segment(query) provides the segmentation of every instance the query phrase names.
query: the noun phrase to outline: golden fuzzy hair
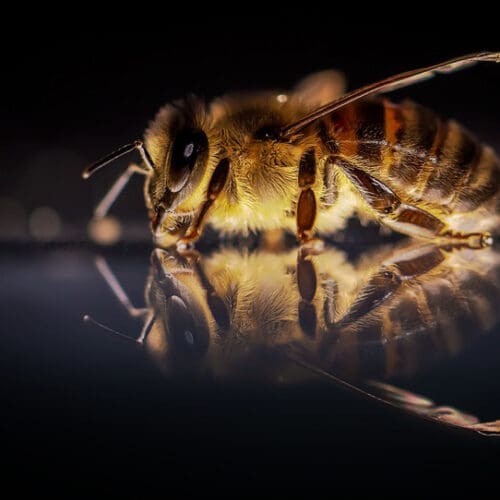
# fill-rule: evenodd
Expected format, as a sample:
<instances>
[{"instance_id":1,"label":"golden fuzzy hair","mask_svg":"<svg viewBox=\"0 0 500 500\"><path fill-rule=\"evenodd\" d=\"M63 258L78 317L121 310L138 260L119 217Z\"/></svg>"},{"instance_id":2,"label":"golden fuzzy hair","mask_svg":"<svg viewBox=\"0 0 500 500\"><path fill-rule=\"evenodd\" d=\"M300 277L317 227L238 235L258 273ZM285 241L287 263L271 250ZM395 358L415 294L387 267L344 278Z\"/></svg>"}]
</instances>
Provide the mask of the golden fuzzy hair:
<instances>
[{"instance_id":1,"label":"golden fuzzy hair","mask_svg":"<svg viewBox=\"0 0 500 500\"><path fill-rule=\"evenodd\" d=\"M275 141L263 141L256 138L256 132L265 129L277 129L295 121L316 107L337 97L343 89L343 80L338 72L326 71L305 79L288 95L270 92L226 95L207 105L200 99L193 97L163 107L145 133L145 143L156 168L146 183L146 196L148 208L155 209L161 201L166 204L170 215L164 221L164 229L168 231L190 220L205 198L208 184L217 165L222 158L229 158L231 167L224 190L218 198L210 214L210 220L215 227L223 232L246 232L259 229L291 227L290 215L298 195L297 177L299 164L302 153L317 142L315 137L305 134L292 144ZM164 197L169 181L169 161L176 134L185 128L200 130L206 135L208 142L208 151L197 159L187 183L178 193L170 194L166 203Z\"/></svg>"}]
</instances>

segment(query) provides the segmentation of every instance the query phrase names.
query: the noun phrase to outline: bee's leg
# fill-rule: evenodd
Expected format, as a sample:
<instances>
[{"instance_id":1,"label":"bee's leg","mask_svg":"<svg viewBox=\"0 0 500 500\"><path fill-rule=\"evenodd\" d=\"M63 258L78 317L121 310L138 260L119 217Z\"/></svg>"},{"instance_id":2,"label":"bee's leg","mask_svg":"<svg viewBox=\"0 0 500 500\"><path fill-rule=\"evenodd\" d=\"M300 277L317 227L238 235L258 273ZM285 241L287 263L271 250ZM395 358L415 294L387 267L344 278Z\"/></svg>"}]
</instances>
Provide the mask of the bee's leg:
<instances>
[{"instance_id":1,"label":"bee's leg","mask_svg":"<svg viewBox=\"0 0 500 500\"><path fill-rule=\"evenodd\" d=\"M218 326L223 330L228 330L230 326L230 318L227 306L226 305L215 289L205 273L198 259L191 262L193 270L200 281L205 290L207 303Z\"/></svg>"},{"instance_id":2,"label":"bee's leg","mask_svg":"<svg viewBox=\"0 0 500 500\"><path fill-rule=\"evenodd\" d=\"M394 323L385 321L383 317L389 310L384 304L391 304L391 300L395 297L402 286L409 284L415 292L416 306L422 316L422 322L427 320L427 302L425 296L418 293L419 287L418 281L413 281L420 276L424 275L439 266L446 258L447 253L450 249L448 245L440 246L430 243L421 242L395 254L382 261L380 265L367 279L360 287L358 293L353 297L345 313L336 321L325 321L328 333L324 337L320 348L322 355L328 358L337 344L339 337L346 334L351 338L354 333L360 347L376 344L382 345L386 341L398 335L397 330L391 329L387 330L385 325ZM376 321L382 328L366 328L375 313L383 316Z\"/></svg>"},{"instance_id":3,"label":"bee's leg","mask_svg":"<svg viewBox=\"0 0 500 500\"><path fill-rule=\"evenodd\" d=\"M138 164L131 164L117 179L104 197L94 209L94 218L99 219L104 218L107 214L109 210L127 184L134 173L138 173L142 175L148 174Z\"/></svg>"},{"instance_id":4,"label":"bee's leg","mask_svg":"<svg viewBox=\"0 0 500 500\"><path fill-rule=\"evenodd\" d=\"M314 148L310 148L304 152L300 160L299 166L298 181L300 192L296 210L297 235L303 248L314 253L322 252L323 245L321 241L312 237L314 232L314 226L317 214L317 205L316 196L312 188L316 179L316 158Z\"/></svg>"},{"instance_id":5,"label":"bee's leg","mask_svg":"<svg viewBox=\"0 0 500 500\"><path fill-rule=\"evenodd\" d=\"M147 315L142 329L139 336L136 341L137 343L142 344L143 344L148 335L152 328L156 319L156 317L153 312L152 314L151 312Z\"/></svg>"},{"instance_id":6,"label":"bee's leg","mask_svg":"<svg viewBox=\"0 0 500 500\"><path fill-rule=\"evenodd\" d=\"M310 256L299 249L298 253L296 273L298 290L300 295L300 300L298 306L298 313L299 323L303 332L308 336L313 337L315 336L317 324L317 312L313 300L315 296L317 288L317 276L315 268Z\"/></svg>"},{"instance_id":7,"label":"bee's leg","mask_svg":"<svg viewBox=\"0 0 500 500\"><path fill-rule=\"evenodd\" d=\"M450 230L445 230L440 236L447 238L455 243L463 245L473 249L478 249L488 247L493 244L493 238L490 232L474 233L468 233L454 232Z\"/></svg>"},{"instance_id":8,"label":"bee's leg","mask_svg":"<svg viewBox=\"0 0 500 500\"><path fill-rule=\"evenodd\" d=\"M229 173L230 163L228 158L225 158L220 161L215 169L209 182L205 201L201 205L194 219L191 223L183 237L178 240L177 245L178 250L181 251L189 248L201 235L204 222L208 213L214 202L225 186L227 178Z\"/></svg>"},{"instance_id":9,"label":"bee's leg","mask_svg":"<svg viewBox=\"0 0 500 500\"><path fill-rule=\"evenodd\" d=\"M373 274L362 288L357 297L344 316L337 322L336 327L342 327L347 326L356 322L372 311L395 294L401 285L429 272L443 262L446 257L446 249L437 245L421 243L395 255L382 262L378 270Z\"/></svg>"},{"instance_id":10,"label":"bee's leg","mask_svg":"<svg viewBox=\"0 0 500 500\"><path fill-rule=\"evenodd\" d=\"M95 320L89 315L84 315L84 321L91 323L118 337L138 344L142 344L150 331L155 319L154 313L147 308L138 308L134 307L129 298L112 271L106 261L102 256L98 256L95 260L96 267L101 275L108 285L115 296L131 317L139 317L144 318L144 323L139 336L137 339L117 331Z\"/></svg>"},{"instance_id":11,"label":"bee's leg","mask_svg":"<svg viewBox=\"0 0 500 500\"><path fill-rule=\"evenodd\" d=\"M338 284L334 279L329 277L322 282L322 286L324 294L324 301L323 305L324 317L324 321L327 328L329 330L334 327L335 324L337 307L339 293Z\"/></svg>"},{"instance_id":12,"label":"bee's leg","mask_svg":"<svg viewBox=\"0 0 500 500\"><path fill-rule=\"evenodd\" d=\"M445 223L430 213L414 206L402 203L399 197L387 186L367 173L346 161L338 158L335 163L356 187L364 199L378 215L380 222L397 231L417 238L432 239L443 239L453 244L460 244L474 248L481 248L492 244L492 239L490 233L472 233L464 234L451 232L447 227Z\"/></svg>"},{"instance_id":13,"label":"bee's leg","mask_svg":"<svg viewBox=\"0 0 500 500\"><path fill-rule=\"evenodd\" d=\"M95 260L96 267L103 278L106 282L117 299L132 317L140 317L146 315L149 309L145 308L138 308L134 307L128 296L105 260L102 256L98 256Z\"/></svg>"},{"instance_id":14,"label":"bee's leg","mask_svg":"<svg viewBox=\"0 0 500 500\"><path fill-rule=\"evenodd\" d=\"M206 293L206 301L217 324L223 330L228 330L230 326L230 318L228 308L220 296L215 289L205 272L201 264L201 254L194 249L190 250L187 249L179 253L180 258L184 259L190 267L190 271L197 277Z\"/></svg>"}]
</instances>

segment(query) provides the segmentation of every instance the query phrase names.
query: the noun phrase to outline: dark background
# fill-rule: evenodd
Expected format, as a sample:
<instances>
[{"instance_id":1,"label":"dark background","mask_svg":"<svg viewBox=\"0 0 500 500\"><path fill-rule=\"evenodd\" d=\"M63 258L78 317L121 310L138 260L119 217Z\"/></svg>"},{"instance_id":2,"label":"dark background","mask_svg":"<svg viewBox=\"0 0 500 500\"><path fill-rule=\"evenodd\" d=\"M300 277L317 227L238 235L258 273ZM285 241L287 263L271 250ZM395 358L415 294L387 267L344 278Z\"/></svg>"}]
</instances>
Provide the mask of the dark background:
<instances>
[{"instance_id":1,"label":"dark background","mask_svg":"<svg viewBox=\"0 0 500 500\"><path fill-rule=\"evenodd\" d=\"M59 211L64 229L58 244L34 245L24 224L1 237L2 314L0 318L2 341L2 459L5 477L21 478L16 486L37 488L39 479L78 488L106 478L111 492L118 484L127 488L131 482L159 488L167 497L174 482L189 492L196 487L213 491L231 488L235 495L266 478L281 490L288 490L307 479L310 492L320 485L333 496L339 480L352 474L352 488L358 480L399 490L436 473L456 482L462 471L489 471L498 466L499 443L412 419L365 401L323 383L279 392L266 388L228 386L223 388L200 382L168 386L142 352L81 326L81 313L115 307L91 265L93 248L84 243L86 223L93 205L120 169L119 165L84 185L78 174L86 163L139 136L162 103L190 92L209 98L229 90L275 87L285 89L309 72L334 67L346 71L350 89L398 72L474 51L499 49L498 39L489 28L473 36L464 29L417 31L396 25L329 24L323 26L301 19L281 19L271 22L255 18L251 30L222 17L216 22L207 18L205 25L168 21L160 32L140 33L133 28L121 33L89 33L76 36L49 32L22 45L10 39L4 40L0 151L0 197L18 200L26 214L44 204ZM395 98L410 97L462 122L488 143L498 144L500 68L486 64L397 92ZM131 286L133 299L140 303L149 250L146 239L143 247L123 245L107 254L132 262L130 269L122 263L122 276L138 286ZM136 180L116 205L115 214L145 223L140 180ZM498 358L498 348L492 340L481 374L485 377ZM478 388L478 400L495 396ZM459 384L467 384L467 377L452 372ZM124 318L117 318L115 326L126 326Z\"/></svg>"}]
</instances>

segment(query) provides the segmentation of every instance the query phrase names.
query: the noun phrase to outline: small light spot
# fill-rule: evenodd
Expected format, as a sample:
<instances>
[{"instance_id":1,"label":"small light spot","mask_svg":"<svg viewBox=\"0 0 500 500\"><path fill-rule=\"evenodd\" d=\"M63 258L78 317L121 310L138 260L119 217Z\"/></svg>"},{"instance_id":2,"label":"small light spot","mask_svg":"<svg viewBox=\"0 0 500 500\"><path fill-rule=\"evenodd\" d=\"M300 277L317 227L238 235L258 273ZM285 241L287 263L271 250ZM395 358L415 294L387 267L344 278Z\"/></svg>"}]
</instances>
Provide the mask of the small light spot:
<instances>
[{"instance_id":1,"label":"small light spot","mask_svg":"<svg viewBox=\"0 0 500 500\"><path fill-rule=\"evenodd\" d=\"M190 345L193 345L194 343L194 337L191 331L187 330L184 333L186 340Z\"/></svg>"},{"instance_id":2,"label":"small light spot","mask_svg":"<svg viewBox=\"0 0 500 500\"><path fill-rule=\"evenodd\" d=\"M185 158L189 159L192 155L194 151L194 143L191 142L185 146L184 153L183 153Z\"/></svg>"},{"instance_id":3,"label":"small light spot","mask_svg":"<svg viewBox=\"0 0 500 500\"><path fill-rule=\"evenodd\" d=\"M61 219L57 212L52 207L39 207L33 211L29 219L29 232L34 239L41 241L50 241L56 238L60 234L61 228Z\"/></svg>"},{"instance_id":4,"label":"small light spot","mask_svg":"<svg viewBox=\"0 0 500 500\"><path fill-rule=\"evenodd\" d=\"M491 235L487 235L483 238L483 242L484 246L492 246L494 241L493 242L493 237Z\"/></svg>"},{"instance_id":5,"label":"small light spot","mask_svg":"<svg viewBox=\"0 0 500 500\"><path fill-rule=\"evenodd\" d=\"M112 245L118 242L121 236L122 231L120 222L114 216L108 216L101 218L97 218L90 221L88 228L88 233L91 239L96 243L102 245Z\"/></svg>"},{"instance_id":6,"label":"small light spot","mask_svg":"<svg viewBox=\"0 0 500 500\"><path fill-rule=\"evenodd\" d=\"M288 100L288 96L284 94L278 94L276 98L279 103L286 103Z\"/></svg>"}]
</instances>

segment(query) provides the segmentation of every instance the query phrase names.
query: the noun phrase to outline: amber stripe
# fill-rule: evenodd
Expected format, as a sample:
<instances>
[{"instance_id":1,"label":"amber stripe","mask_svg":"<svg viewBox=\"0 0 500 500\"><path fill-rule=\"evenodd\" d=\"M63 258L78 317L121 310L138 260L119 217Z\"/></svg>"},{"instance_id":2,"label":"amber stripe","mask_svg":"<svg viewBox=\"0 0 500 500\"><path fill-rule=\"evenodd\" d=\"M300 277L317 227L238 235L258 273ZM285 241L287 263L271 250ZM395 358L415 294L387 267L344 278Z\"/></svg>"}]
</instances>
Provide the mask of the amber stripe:
<instances>
[{"instance_id":1,"label":"amber stripe","mask_svg":"<svg viewBox=\"0 0 500 500\"><path fill-rule=\"evenodd\" d=\"M359 142L358 147L358 155L373 163L381 164L382 156L382 148L385 144L385 108L382 101L363 101L357 104L357 119L356 136Z\"/></svg>"},{"instance_id":2,"label":"amber stripe","mask_svg":"<svg viewBox=\"0 0 500 500\"><path fill-rule=\"evenodd\" d=\"M437 125L437 130L426 162L423 166L417 179L416 183L419 195L420 197L425 190L429 179L435 169L448 133L448 122L439 119Z\"/></svg>"},{"instance_id":3,"label":"amber stripe","mask_svg":"<svg viewBox=\"0 0 500 500\"><path fill-rule=\"evenodd\" d=\"M410 102L397 105L385 100L365 100L342 108L319 123L318 134L327 152L358 166L360 170L379 179L400 194L403 201L412 204L421 201L451 210L465 211L475 208L497 193L500 174L500 167L494 154L486 154L484 148L466 131L453 121L440 120L433 111ZM323 175L324 184L333 180ZM320 201L325 205L326 197Z\"/></svg>"},{"instance_id":4,"label":"amber stripe","mask_svg":"<svg viewBox=\"0 0 500 500\"><path fill-rule=\"evenodd\" d=\"M498 193L500 185L500 161L490 149L482 147L482 154L476 167L473 169L467 185L462 187L457 194L455 200L455 210L462 211L473 210L488 200L493 196Z\"/></svg>"},{"instance_id":5,"label":"amber stripe","mask_svg":"<svg viewBox=\"0 0 500 500\"><path fill-rule=\"evenodd\" d=\"M403 136L401 142L403 153L401 160L401 167L406 181L414 184L426 161L433 144L438 127L438 121L435 114L426 108L409 102L404 104L406 127L403 132Z\"/></svg>"},{"instance_id":6,"label":"amber stripe","mask_svg":"<svg viewBox=\"0 0 500 500\"><path fill-rule=\"evenodd\" d=\"M385 117L385 134L387 146L383 151L383 158L382 162L383 168L383 174L387 175L392 165L396 160L396 152L400 145L399 142L404 122L401 107L392 103L387 100L384 101Z\"/></svg>"},{"instance_id":7,"label":"amber stripe","mask_svg":"<svg viewBox=\"0 0 500 500\"><path fill-rule=\"evenodd\" d=\"M436 158L437 162L433 173L428 177L426 187L424 191L424 198L429 197L433 198L428 201L436 201L452 210L458 189L466 188L471 174L470 168L474 166L474 161L479 152L480 147L476 141L464 130L459 125L454 122L450 122L447 135L438 157Z\"/></svg>"},{"instance_id":8,"label":"amber stripe","mask_svg":"<svg viewBox=\"0 0 500 500\"><path fill-rule=\"evenodd\" d=\"M324 120L320 122L318 131L321 142L326 148L329 153L336 154L339 152L339 145L335 139L334 132L334 127L333 118L330 120Z\"/></svg>"},{"instance_id":9,"label":"amber stripe","mask_svg":"<svg viewBox=\"0 0 500 500\"><path fill-rule=\"evenodd\" d=\"M356 125L358 121L355 104L344 108L332 114L331 121L331 127L333 130L333 136L335 141L338 145L340 154L349 158L354 157L357 153L357 149L358 141L356 133Z\"/></svg>"},{"instance_id":10,"label":"amber stripe","mask_svg":"<svg viewBox=\"0 0 500 500\"><path fill-rule=\"evenodd\" d=\"M452 200L449 204L451 208L455 208L455 206L460 205L460 196L463 191L469 192L468 186L469 188L471 182L476 176L480 163L483 149L479 143L471 138L469 136L464 145L456 155L461 158L457 162L457 169L462 170L463 171L455 188L455 194Z\"/></svg>"}]
</instances>

